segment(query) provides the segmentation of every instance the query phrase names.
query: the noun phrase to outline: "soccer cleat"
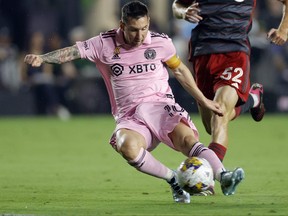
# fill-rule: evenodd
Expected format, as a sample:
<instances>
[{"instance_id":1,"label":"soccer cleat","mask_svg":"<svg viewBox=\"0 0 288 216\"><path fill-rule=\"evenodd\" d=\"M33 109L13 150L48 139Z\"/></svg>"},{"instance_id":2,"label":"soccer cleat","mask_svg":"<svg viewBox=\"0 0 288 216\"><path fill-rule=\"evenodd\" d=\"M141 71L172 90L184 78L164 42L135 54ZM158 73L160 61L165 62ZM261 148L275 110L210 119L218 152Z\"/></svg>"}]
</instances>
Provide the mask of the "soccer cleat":
<instances>
[{"instance_id":1,"label":"soccer cleat","mask_svg":"<svg viewBox=\"0 0 288 216\"><path fill-rule=\"evenodd\" d=\"M263 101L263 94L264 90L263 89L263 85L262 85L258 83L254 83L251 87L249 93L257 95L259 98L259 104L255 107L251 108L250 111L252 118L257 122L261 121L263 118L265 113L265 109Z\"/></svg>"},{"instance_id":2,"label":"soccer cleat","mask_svg":"<svg viewBox=\"0 0 288 216\"><path fill-rule=\"evenodd\" d=\"M237 186L244 178L244 170L241 168L237 168L233 171L225 171L221 173L221 178L220 182L222 191L224 195L233 195L235 192Z\"/></svg>"},{"instance_id":3,"label":"soccer cleat","mask_svg":"<svg viewBox=\"0 0 288 216\"><path fill-rule=\"evenodd\" d=\"M178 177L176 173L174 171L174 175L173 177L170 181L166 181L170 184L172 192L173 200L178 203L190 203L190 194L184 190L180 187L178 181Z\"/></svg>"},{"instance_id":4,"label":"soccer cleat","mask_svg":"<svg viewBox=\"0 0 288 216\"><path fill-rule=\"evenodd\" d=\"M192 196L211 196L215 195L214 187L213 186L209 187L207 190L197 193L193 194Z\"/></svg>"}]
</instances>

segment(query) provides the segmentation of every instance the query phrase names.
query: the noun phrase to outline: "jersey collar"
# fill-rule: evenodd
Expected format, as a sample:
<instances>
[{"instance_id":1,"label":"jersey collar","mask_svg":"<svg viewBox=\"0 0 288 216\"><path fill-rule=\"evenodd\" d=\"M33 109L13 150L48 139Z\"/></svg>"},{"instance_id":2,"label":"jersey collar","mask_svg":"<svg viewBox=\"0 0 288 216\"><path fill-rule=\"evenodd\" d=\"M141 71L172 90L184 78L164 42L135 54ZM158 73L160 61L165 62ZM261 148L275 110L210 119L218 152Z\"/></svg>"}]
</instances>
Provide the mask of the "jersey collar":
<instances>
[{"instance_id":1,"label":"jersey collar","mask_svg":"<svg viewBox=\"0 0 288 216\"><path fill-rule=\"evenodd\" d=\"M124 35L121 29L119 28L118 27L116 34L116 45L119 46L125 47L129 47L129 45L125 43L124 39ZM147 45L151 44L151 33L152 32L148 31L147 35L143 43L145 46L145 44Z\"/></svg>"}]
</instances>

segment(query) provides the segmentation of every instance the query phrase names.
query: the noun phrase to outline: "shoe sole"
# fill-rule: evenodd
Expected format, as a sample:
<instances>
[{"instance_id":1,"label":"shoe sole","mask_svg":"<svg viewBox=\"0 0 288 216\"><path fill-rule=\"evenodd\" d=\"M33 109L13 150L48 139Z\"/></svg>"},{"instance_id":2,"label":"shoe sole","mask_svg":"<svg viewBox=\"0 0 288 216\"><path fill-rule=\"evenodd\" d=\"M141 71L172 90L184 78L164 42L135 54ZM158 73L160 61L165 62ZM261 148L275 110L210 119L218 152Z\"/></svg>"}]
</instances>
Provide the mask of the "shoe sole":
<instances>
[{"instance_id":1,"label":"shoe sole","mask_svg":"<svg viewBox=\"0 0 288 216\"><path fill-rule=\"evenodd\" d=\"M177 203L185 203L189 204L190 202L190 200L181 200L179 201L174 201Z\"/></svg>"}]
</instances>

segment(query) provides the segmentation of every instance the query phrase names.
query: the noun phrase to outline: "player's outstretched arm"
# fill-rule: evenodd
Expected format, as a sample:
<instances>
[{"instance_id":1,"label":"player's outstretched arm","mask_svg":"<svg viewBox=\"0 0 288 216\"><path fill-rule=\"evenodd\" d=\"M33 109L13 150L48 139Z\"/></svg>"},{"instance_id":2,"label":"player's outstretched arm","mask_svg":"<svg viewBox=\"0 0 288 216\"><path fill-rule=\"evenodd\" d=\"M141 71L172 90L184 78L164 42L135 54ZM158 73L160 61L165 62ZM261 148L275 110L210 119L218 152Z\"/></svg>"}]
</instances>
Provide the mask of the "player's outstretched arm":
<instances>
[{"instance_id":1,"label":"player's outstretched arm","mask_svg":"<svg viewBox=\"0 0 288 216\"><path fill-rule=\"evenodd\" d=\"M217 102L207 99L200 90L197 86L192 74L186 65L180 61L177 57L173 57L167 62L166 62L168 66L171 70L174 76L188 93L195 98L195 99L200 105L209 109L218 115L223 116L223 114L222 110L220 106Z\"/></svg>"},{"instance_id":2,"label":"player's outstretched arm","mask_svg":"<svg viewBox=\"0 0 288 216\"><path fill-rule=\"evenodd\" d=\"M283 3L283 8L282 19L279 25L278 29L273 28L268 32L267 36L269 40L273 43L277 45L282 45L287 41L288 33L288 0L277 0Z\"/></svg>"},{"instance_id":3,"label":"player's outstretched arm","mask_svg":"<svg viewBox=\"0 0 288 216\"><path fill-rule=\"evenodd\" d=\"M172 9L174 17L178 19L183 19L189 22L193 23L197 23L203 19L199 14L200 12L199 3L195 2L194 1L191 5L187 6L181 3L182 2L178 0L174 0L173 4L172 5Z\"/></svg>"},{"instance_id":4,"label":"player's outstretched arm","mask_svg":"<svg viewBox=\"0 0 288 216\"><path fill-rule=\"evenodd\" d=\"M34 67L38 67L42 65L44 63L56 64L60 64L68 62L80 58L80 53L76 45L72 45L74 46L67 47L60 49L41 55L29 54L25 56L24 61L24 62L33 66Z\"/></svg>"}]
</instances>

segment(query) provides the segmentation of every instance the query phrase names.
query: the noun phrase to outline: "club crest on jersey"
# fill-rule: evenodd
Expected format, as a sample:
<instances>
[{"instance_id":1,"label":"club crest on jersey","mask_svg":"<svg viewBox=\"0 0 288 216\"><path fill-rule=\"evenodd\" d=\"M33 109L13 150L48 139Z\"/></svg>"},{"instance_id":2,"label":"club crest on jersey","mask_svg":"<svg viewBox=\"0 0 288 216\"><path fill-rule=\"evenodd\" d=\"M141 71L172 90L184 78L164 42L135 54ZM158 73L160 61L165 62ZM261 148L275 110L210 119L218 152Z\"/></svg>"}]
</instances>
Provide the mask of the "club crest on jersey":
<instances>
[{"instance_id":1,"label":"club crest on jersey","mask_svg":"<svg viewBox=\"0 0 288 216\"><path fill-rule=\"evenodd\" d=\"M144 55L147 60L151 59L155 59L156 57L156 51L153 49L147 49L144 53Z\"/></svg>"},{"instance_id":2,"label":"club crest on jersey","mask_svg":"<svg viewBox=\"0 0 288 216\"><path fill-rule=\"evenodd\" d=\"M120 48L122 47L115 47L112 59L121 59L119 55L120 53Z\"/></svg>"}]
</instances>

